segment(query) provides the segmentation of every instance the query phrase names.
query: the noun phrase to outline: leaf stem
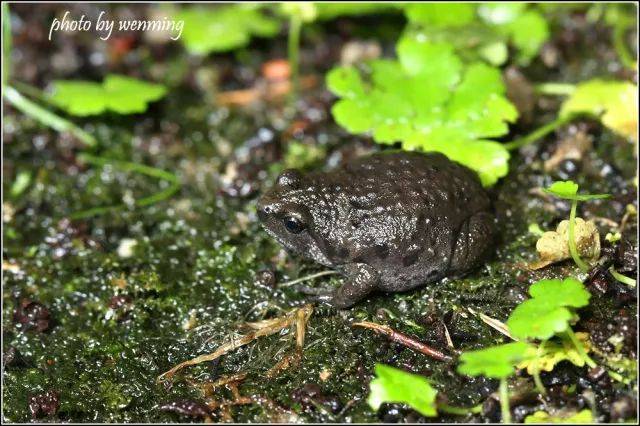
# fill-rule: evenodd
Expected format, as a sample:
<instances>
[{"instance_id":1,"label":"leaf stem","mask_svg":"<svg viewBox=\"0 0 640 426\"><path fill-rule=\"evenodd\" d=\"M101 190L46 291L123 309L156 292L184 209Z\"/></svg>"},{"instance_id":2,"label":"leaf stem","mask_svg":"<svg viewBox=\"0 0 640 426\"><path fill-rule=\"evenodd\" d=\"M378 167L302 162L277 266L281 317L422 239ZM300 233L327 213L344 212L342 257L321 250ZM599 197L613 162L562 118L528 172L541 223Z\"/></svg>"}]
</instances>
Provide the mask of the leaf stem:
<instances>
[{"instance_id":1,"label":"leaf stem","mask_svg":"<svg viewBox=\"0 0 640 426\"><path fill-rule=\"evenodd\" d=\"M4 87L9 80L11 75L11 60L12 44L11 27L9 5L3 2L2 5L2 39L3 43L2 50L3 67L2 72L2 87Z\"/></svg>"},{"instance_id":2,"label":"leaf stem","mask_svg":"<svg viewBox=\"0 0 640 426\"><path fill-rule=\"evenodd\" d=\"M542 126L525 136L503 145L508 150L514 150L535 142L558 128L571 121L576 117L572 114L568 114L564 116L560 116L554 120Z\"/></svg>"},{"instance_id":3,"label":"leaf stem","mask_svg":"<svg viewBox=\"0 0 640 426\"><path fill-rule=\"evenodd\" d=\"M576 244L575 237L575 222L577 206L577 200L572 200L569 222L568 234L568 238L569 250L572 257L575 262L578 266L583 272L587 272L589 269L589 265L584 262L581 258L578 251Z\"/></svg>"},{"instance_id":4,"label":"leaf stem","mask_svg":"<svg viewBox=\"0 0 640 426\"><path fill-rule=\"evenodd\" d=\"M593 368L598 365L589 357L584 348L582 344L577 337L571 328L569 327L566 331L567 336L569 337L572 343L580 356L589 367Z\"/></svg>"},{"instance_id":5,"label":"leaf stem","mask_svg":"<svg viewBox=\"0 0 640 426\"><path fill-rule=\"evenodd\" d=\"M636 287L637 283L635 279L626 276L622 274L615 270L616 269L612 266L609 270L609 271L614 278L618 281L631 287Z\"/></svg>"},{"instance_id":6,"label":"leaf stem","mask_svg":"<svg viewBox=\"0 0 640 426\"><path fill-rule=\"evenodd\" d=\"M558 83L553 82L549 83L542 83L535 85L535 91L540 94L546 95L559 96L564 96L572 94L575 91L576 87L574 84L566 83Z\"/></svg>"},{"instance_id":7,"label":"leaf stem","mask_svg":"<svg viewBox=\"0 0 640 426\"><path fill-rule=\"evenodd\" d=\"M437 411L445 413L455 415L460 415L477 414L482 412L482 405L480 404L469 408L450 406L452 405L437 403Z\"/></svg>"},{"instance_id":8,"label":"leaf stem","mask_svg":"<svg viewBox=\"0 0 640 426\"><path fill-rule=\"evenodd\" d=\"M289 22L288 45L288 54L289 64L291 71L291 83L292 87L291 94L291 99L296 99L298 94L299 86L299 50L302 20L298 13L292 13Z\"/></svg>"},{"instance_id":9,"label":"leaf stem","mask_svg":"<svg viewBox=\"0 0 640 426\"><path fill-rule=\"evenodd\" d=\"M33 118L42 124L59 132L69 132L87 146L91 147L95 147L97 143L96 139L91 135L69 121L44 108L25 97L17 90L10 86L4 86L4 97L17 109L23 113Z\"/></svg>"},{"instance_id":10,"label":"leaf stem","mask_svg":"<svg viewBox=\"0 0 640 426\"><path fill-rule=\"evenodd\" d=\"M547 341L543 340L537 348L536 359L533 365L534 370L532 375L537 389L540 394L544 395L547 393L545 388L540 378L539 363L541 356L544 352L544 347Z\"/></svg>"},{"instance_id":11,"label":"leaf stem","mask_svg":"<svg viewBox=\"0 0 640 426\"><path fill-rule=\"evenodd\" d=\"M628 49L625 42L625 34L630 25L630 21L624 20L616 25L615 26L613 32L613 40L614 48L616 52L619 57L621 62L624 66L633 70L637 70L637 61L633 59L632 55Z\"/></svg>"},{"instance_id":12,"label":"leaf stem","mask_svg":"<svg viewBox=\"0 0 640 426\"><path fill-rule=\"evenodd\" d=\"M511 416L509 404L509 399L507 383L507 379L501 377L499 387L499 396L501 408L502 419L502 423L511 423Z\"/></svg>"}]
</instances>

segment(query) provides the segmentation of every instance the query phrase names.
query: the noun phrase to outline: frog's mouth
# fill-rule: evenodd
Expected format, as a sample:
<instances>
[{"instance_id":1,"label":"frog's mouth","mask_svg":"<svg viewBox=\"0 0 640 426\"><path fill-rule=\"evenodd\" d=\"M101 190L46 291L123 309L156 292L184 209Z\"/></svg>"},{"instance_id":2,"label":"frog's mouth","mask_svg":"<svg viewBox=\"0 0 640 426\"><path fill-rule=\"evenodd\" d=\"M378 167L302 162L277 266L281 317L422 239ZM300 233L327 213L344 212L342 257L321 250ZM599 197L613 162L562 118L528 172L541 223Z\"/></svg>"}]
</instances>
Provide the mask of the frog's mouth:
<instances>
[{"instance_id":1,"label":"frog's mouth","mask_svg":"<svg viewBox=\"0 0 640 426\"><path fill-rule=\"evenodd\" d=\"M295 238L296 242L292 239L285 239L283 235L290 235L288 234L283 234L273 229L267 221L263 221L262 226L266 232L290 253L295 255L299 255L305 258L312 260L328 267L335 266L321 250L315 242L314 237L310 235L308 230L303 231L305 234L301 234Z\"/></svg>"}]
</instances>

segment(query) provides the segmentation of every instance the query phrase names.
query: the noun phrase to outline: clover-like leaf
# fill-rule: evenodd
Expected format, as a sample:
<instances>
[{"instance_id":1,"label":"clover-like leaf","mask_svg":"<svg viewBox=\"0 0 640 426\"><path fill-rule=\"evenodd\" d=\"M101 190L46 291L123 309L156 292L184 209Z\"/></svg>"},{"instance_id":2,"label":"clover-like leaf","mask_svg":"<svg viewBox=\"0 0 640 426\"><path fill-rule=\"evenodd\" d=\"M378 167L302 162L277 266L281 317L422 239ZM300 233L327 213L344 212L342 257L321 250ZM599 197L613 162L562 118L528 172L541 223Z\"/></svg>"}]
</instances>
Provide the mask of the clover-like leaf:
<instances>
[{"instance_id":1,"label":"clover-like leaf","mask_svg":"<svg viewBox=\"0 0 640 426\"><path fill-rule=\"evenodd\" d=\"M429 417L437 416L437 409L435 403L437 392L429 383L426 378L418 375L409 373L383 364L376 364L375 371L377 377L370 382L370 393L367 399L368 405L376 411L382 403L388 402L405 403L423 415Z\"/></svg>"},{"instance_id":2,"label":"clover-like leaf","mask_svg":"<svg viewBox=\"0 0 640 426\"><path fill-rule=\"evenodd\" d=\"M520 369L526 368L527 372L532 375L542 371L552 371L557 364L566 360L579 367L585 366L585 360L570 339L560 339L560 341L553 340L544 342L543 351L535 357L522 362L516 367ZM579 341L587 354L591 350L588 333L578 332L574 334Z\"/></svg>"},{"instance_id":3,"label":"clover-like leaf","mask_svg":"<svg viewBox=\"0 0 640 426\"><path fill-rule=\"evenodd\" d=\"M559 416L557 415L551 415L543 411L537 411L532 414L525 417L524 422L526 424L534 424L538 423L547 424L554 423L577 424L592 424L596 423L593 417L592 410L590 409L583 409L583 410L566 415Z\"/></svg>"},{"instance_id":4,"label":"clover-like leaf","mask_svg":"<svg viewBox=\"0 0 640 426\"><path fill-rule=\"evenodd\" d=\"M578 185L572 181L559 181L555 182L548 188L543 188L543 191L549 194L563 199L572 200L584 201L596 199L602 199L610 197L610 194L578 194Z\"/></svg>"},{"instance_id":5,"label":"clover-like leaf","mask_svg":"<svg viewBox=\"0 0 640 426\"><path fill-rule=\"evenodd\" d=\"M577 113L585 113L599 117L603 124L617 133L636 141L638 136L638 87L632 83L620 81L608 81L596 79L578 84L575 90L563 103L560 112L561 117Z\"/></svg>"},{"instance_id":6,"label":"clover-like leaf","mask_svg":"<svg viewBox=\"0 0 640 426\"><path fill-rule=\"evenodd\" d=\"M507 321L507 325L512 336L521 339L526 339L530 338L539 339L548 339L558 333L566 331L570 327L569 323L573 316L571 312L565 307L547 303L547 300L529 299L517 306L510 315Z\"/></svg>"},{"instance_id":7,"label":"clover-like leaf","mask_svg":"<svg viewBox=\"0 0 640 426\"><path fill-rule=\"evenodd\" d=\"M464 374L472 376L485 375L483 376L500 379L508 377L514 373L516 365L535 356L536 351L535 347L524 342L514 342L501 345L473 351L465 352L459 357L461 363L458 367L458 372Z\"/></svg>"},{"instance_id":8,"label":"clover-like leaf","mask_svg":"<svg viewBox=\"0 0 640 426\"><path fill-rule=\"evenodd\" d=\"M572 277L568 277L562 281L558 279L545 279L535 282L529 289L529 293L534 299L543 301L551 305L578 308L588 305L591 295L580 281Z\"/></svg>"},{"instance_id":9,"label":"clover-like leaf","mask_svg":"<svg viewBox=\"0 0 640 426\"><path fill-rule=\"evenodd\" d=\"M253 36L262 37L273 37L279 32L281 25L281 20L264 13L260 5L250 4L237 4L215 7L202 7L198 6L181 9L174 15L174 19L184 21L184 27L181 37L182 42L191 53L203 55L213 52L222 52L246 46Z\"/></svg>"},{"instance_id":10,"label":"clover-like leaf","mask_svg":"<svg viewBox=\"0 0 640 426\"><path fill-rule=\"evenodd\" d=\"M107 76L102 84L93 82L83 81L57 80L53 82L53 91L49 98L54 104L73 115L84 116L97 115L109 111L121 114L132 114L146 111L148 103L161 99L166 93L166 88L162 85L150 83L124 76L111 74Z\"/></svg>"},{"instance_id":11,"label":"clover-like leaf","mask_svg":"<svg viewBox=\"0 0 640 426\"><path fill-rule=\"evenodd\" d=\"M500 65L506 61L508 52L505 45L509 43L516 48L518 63L525 65L536 55L550 34L546 20L537 7L530 7L525 3L495 3L478 4L462 3L416 3L405 6L405 15L412 25L411 31L419 30L420 36L433 41L448 41L454 44L459 51L463 51L468 56L478 56L495 65Z\"/></svg>"},{"instance_id":12,"label":"clover-like leaf","mask_svg":"<svg viewBox=\"0 0 640 426\"><path fill-rule=\"evenodd\" d=\"M378 60L370 62L364 73L353 67L338 67L330 71L327 77L327 85L332 92L341 98L331 109L336 122L353 133L371 133L376 142L386 144L401 142L405 150L438 151L478 172L484 185L491 185L507 173L509 153L501 144L487 139L502 136L508 132L508 123L517 119L517 111L505 96L505 89L499 70L481 62L471 64L465 68L451 44L426 42L422 39L406 36L397 45L398 60Z\"/></svg>"}]
</instances>

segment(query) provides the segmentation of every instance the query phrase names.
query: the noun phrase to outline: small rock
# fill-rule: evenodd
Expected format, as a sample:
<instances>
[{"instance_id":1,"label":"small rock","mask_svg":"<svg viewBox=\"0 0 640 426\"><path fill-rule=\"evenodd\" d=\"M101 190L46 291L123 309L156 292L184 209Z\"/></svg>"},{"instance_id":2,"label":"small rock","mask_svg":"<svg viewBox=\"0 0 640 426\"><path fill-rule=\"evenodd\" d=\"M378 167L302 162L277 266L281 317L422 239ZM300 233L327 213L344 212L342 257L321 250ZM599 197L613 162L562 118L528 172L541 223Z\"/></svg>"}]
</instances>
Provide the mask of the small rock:
<instances>
[{"instance_id":1,"label":"small rock","mask_svg":"<svg viewBox=\"0 0 640 426\"><path fill-rule=\"evenodd\" d=\"M132 298L130 296L126 295L116 295L111 298L109 304L109 308L114 309L118 309L131 303L132 302Z\"/></svg>"},{"instance_id":2,"label":"small rock","mask_svg":"<svg viewBox=\"0 0 640 426\"><path fill-rule=\"evenodd\" d=\"M43 305L37 302L25 298L20 301L18 306L14 312L13 318L18 327L28 331L34 329L39 332L43 332L49 329L51 320L49 310Z\"/></svg>"},{"instance_id":3,"label":"small rock","mask_svg":"<svg viewBox=\"0 0 640 426\"><path fill-rule=\"evenodd\" d=\"M36 395L30 397L28 404L33 420L42 416L49 417L55 415L59 408L59 394L55 391L50 390L44 393Z\"/></svg>"},{"instance_id":4,"label":"small rock","mask_svg":"<svg viewBox=\"0 0 640 426\"><path fill-rule=\"evenodd\" d=\"M264 269L257 272L255 277L256 283L261 286L270 288L274 288L276 284L276 277L273 271L268 269Z\"/></svg>"}]
</instances>

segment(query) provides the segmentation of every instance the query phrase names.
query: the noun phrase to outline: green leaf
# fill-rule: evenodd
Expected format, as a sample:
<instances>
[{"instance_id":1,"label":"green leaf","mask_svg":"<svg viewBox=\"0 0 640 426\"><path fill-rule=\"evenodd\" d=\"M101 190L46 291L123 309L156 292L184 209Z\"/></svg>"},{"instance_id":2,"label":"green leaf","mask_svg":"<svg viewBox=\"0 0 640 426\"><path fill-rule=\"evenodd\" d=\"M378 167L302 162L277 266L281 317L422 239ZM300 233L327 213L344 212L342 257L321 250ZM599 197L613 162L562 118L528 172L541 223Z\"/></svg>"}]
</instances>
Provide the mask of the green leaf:
<instances>
[{"instance_id":1,"label":"green leaf","mask_svg":"<svg viewBox=\"0 0 640 426\"><path fill-rule=\"evenodd\" d=\"M557 364L566 360L579 367L585 366L585 360L570 339L566 338L559 341L551 340L543 343L543 352L536 357L518 364L517 368L520 369L526 368L528 373L532 375L542 371L552 371ZM589 336L587 333L575 333L577 338L587 353L590 349Z\"/></svg>"},{"instance_id":2,"label":"green leaf","mask_svg":"<svg viewBox=\"0 0 640 426\"><path fill-rule=\"evenodd\" d=\"M510 333L514 336L521 339L533 338L542 339L548 339L558 333L566 331L570 327L569 323L575 315L568 308L579 308L587 305L591 296L582 283L574 278L570 277L562 281L558 279L547 279L538 281L530 287L529 292L532 298L522 303L515 308L507 321Z\"/></svg>"},{"instance_id":3,"label":"green leaf","mask_svg":"<svg viewBox=\"0 0 640 426\"><path fill-rule=\"evenodd\" d=\"M253 36L264 37L273 37L280 31L281 23L279 19L266 15L259 5L243 4L235 4L216 7L191 7L182 9L174 15L174 20L184 20L184 27L181 39L188 50L193 54L204 55L214 52L223 52L246 46Z\"/></svg>"},{"instance_id":4,"label":"green leaf","mask_svg":"<svg viewBox=\"0 0 640 426\"><path fill-rule=\"evenodd\" d=\"M561 416L553 416L543 411L537 411L524 419L524 424L543 423L556 423L579 424L583 423L588 424L596 423L593 417L591 409L584 409L574 414Z\"/></svg>"},{"instance_id":5,"label":"green leaf","mask_svg":"<svg viewBox=\"0 0 640 426\"><path fill-rule=\"evenodd\" d=\"M32 175L30 171L20 171L17 175L15 180L11 186L10 193L11 197L16 198L20 196L29 186L32 179Z\"/></svg>"},{"instance_id":6,"label":"green leaf","mask_svg":"<svg viewBox=\"0 0 640 426\"><path fill-rule=\"evenodd\" d=\"M517 3L498 2L494 3L483 3L478 8L478 14L486 23L494 25L502 25L511 23L526 9L527 5L526 3Z\"/></svg>"},{"instance_id":7,"label":"green leaf","mask_svg":"<svg viewBox=\"0 0 640 426\"><path fill-rule=\"evenodd\" d=\"M363 2L345 3L336 2L332 3L319 2L315 4L318 20L328 20L343 16L359 16L371 14L402 12L403 5L394 3L384 2L373 2L367 3Z\"/></svg>"},{"instance_id":8,"label":"green leaf","mask_svg":"<svg viewBox=\"0 0 640 426\"><path fill-rule=\"evenodd\" d=\"M109 110L121 114L132 114L146 111L148 103L161 99L166 93L166 89L163 85L154 84L123 76L111 74L107 76L102 84L93 82L79 81L57 80L53 82L53 92L50 96L50 100L56 105L73 115L86 116L101 114Z\"/></svg>"},{"instance_id":9,"label":"green leaf","mask_svg":"<svg viewBox=\"0 0 640 426\"><path fill-rule=\"evenodd\" d=\"M544 188L543 191L549 194L563 199L583 201L598 199L602 199L610 197L610 194L577 194L578 190L578 186L575 182L568 180L570 181L559 181L555 182L548 188Z\"/></svg>"},{"instance_id":10,"label":"green leaf","mask_svg":"<svg viewBox=\"0 0 640 426\"><path fill-rule=\"evenodd\" d=\"M378 144L392 144L400 141L404 149L440 152L476 171L484 185L491 185L507 173L509 153L502 145L485 138L500 137L508 132L508 122L516 121L517 111L505 96L505 89L499 70L483 63L473 63L465 67L449 43L430 43L416 37L404 36L398 44L398 60L375 60L362 72L353 67L336 67L327 74L327 87L340 98L331 109L336 122L353 133L370 133Z\"/></svg>"},{"instance_id":11,"label":"green leaf","mask_svg":"<svg viewBox=\"0 0 640 426\"><path fill-rule=\"evenodd\" d=\"M546 300L530 299L517 306L513 311L507 321L507 325L511 334L518 339L538 338L536 339L548 339L558 333L566 331L569 327L569 321L574 317L568 309L564 307L546 303Z\"/></svg>"},{"instance_id":12,"label":"green leaf","mask_svg":"<svg viewBox=\"0 0 640 426\"><path fill-rule=\"evenodd\" d=\"M467 25L475 19L475 5L468 3L414 3L406 6L405 11L407 17L409 21L429 27L457 27Z\"/></svg>"},{"instance_id":13,"label":"green leaf","mask_svg":"<svg viewBox=\"0 0 640 426\"><path fill-rule=\"evenodd\" d=\"M567 100L563 104L559 113L562 117L578 113L590 114L599 118L603 124L615 132L636 141L638 132L638 87L632 83L620 81L608 81L594 79L579 84Z\"/></svg>"},{"instance_id":14,"label":"green leaf","mask_svg":"<svg viewBox=\"0 0 640 426\"><path fill-rule=\"evenodd\" d=\"M587 306L589 302L591 295L580 281L572 277L568 277L562 281L558 279L543 279L533 284L529 289L530 294L534 299L546 301L544 303L552 304L556 306L560 306L577 308Z\"/></svg>"},{"instance_id":15,"label":"green leaf","mask_svg":"<svg viewBox=\"0 0 640 426\"><path fill-rule=\"evenodd\" d=\"M487 377L500 379L505 378L513 374L515 370L515 365L521 362L534 357L536 351L535 347L524 342L515 342L506 344L468 352L464 352L460 357L461 364L458 367L458 373L474 376L483 375Z\"/></svg>"},{"instance_id":16,"label":"green leaf","mask_svg":"<svg viewBox=\"0 0 640 426\"><path fill-rule=\"evenodd\" d=\"M501 65L507 60L508 51L505 44L510 43L516 50L519 64L526 65L536 55L550 34L547 22L536 6L522 3L486 3L482 4L452 3L409 4L405 8L405 15L412 25L411 31L419 30L422 38L432 41L446 41L454 44L457 50L472 58L482 58L494 65Z\"/></svg>"},{"instance_id":17,"label":"green leaf","mask_svg":"<svg viewBox=\"0 0 640 426\"><path fill-rule=\"evenodd\" d=\"M386 402L393 403L404 403L410 406L424 416L431 417L437 416L436 402L435 404L437 392L429 383L427 379L419 375L413 374L382 364L376 364L375 371L377 377L370 382L370 393L367 399L369 406L375 410L378 410L381 404Z\"/></svg>"},{"instance_id":18,"label":"green leaf","mask_svg":"<svg viewBox=\"0 0 640 426\"><path fill-rule=\"evenodd\" d=\"M507 31L511 38L512 43L518 50L518 61L523 65L527 65L540 49L544 43L549 38L550 32L546 20L539 12L530 10L517 17L516 19L507 25Z\"/></svg>"}]
</instances>

